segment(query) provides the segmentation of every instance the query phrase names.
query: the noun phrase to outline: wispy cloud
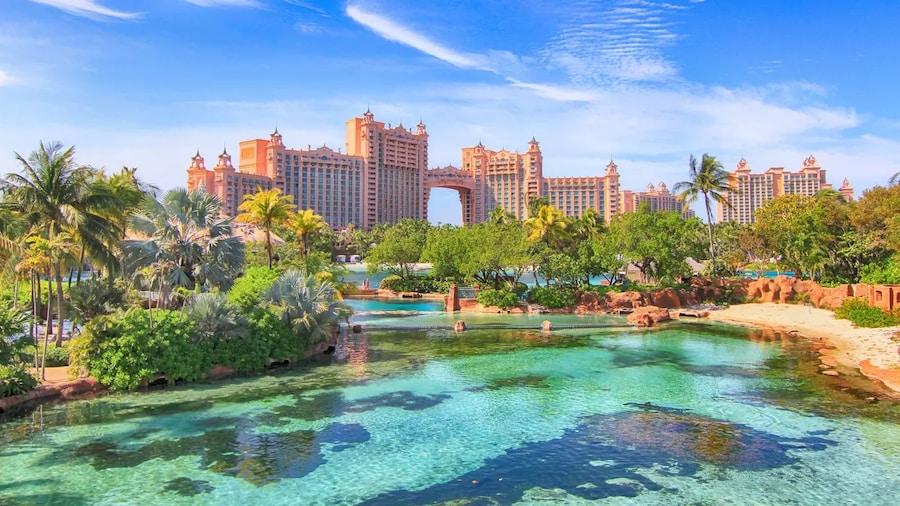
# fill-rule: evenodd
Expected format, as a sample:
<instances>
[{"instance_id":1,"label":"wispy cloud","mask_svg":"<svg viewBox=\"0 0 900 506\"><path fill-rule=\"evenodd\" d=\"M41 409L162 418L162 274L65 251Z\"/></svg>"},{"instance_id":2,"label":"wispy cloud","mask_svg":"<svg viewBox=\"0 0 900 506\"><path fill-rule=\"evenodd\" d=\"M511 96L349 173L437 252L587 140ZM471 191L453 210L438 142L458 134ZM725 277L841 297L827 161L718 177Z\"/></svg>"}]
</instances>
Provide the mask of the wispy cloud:
<instances>
[{"instance_id":1,"label":"wispy cloud","mask_svg":"<svg viewBox=\"0 0 900 506\"><path fill-rule=\"evenodd\" d=\"M369 12L356 5L348 5L346 11L348 16L358 23L366 27L385 39L405 45L462 69L482 70L503 76L505 80L513 86L531 91L540 96L556 101L583 101L590 100L591 96L589 92L547 84L527 82L507 76L505 71L513 71L523 65L521 58L509 51L501 50L489 50L482 53L462 53L451 48L383 16Z\"/></svg>"},{"instance_id":2,"label":"wispy cloud","mask_svg":"<svg viewBox=\"0 0 900 506\"><path fill-rule=\"evenodd\" d=\"M588 102L596 99L596 93L589 90L585 90L561 87L553 85L525 82L510 78L505 80L515 87L525 89L532 91L537 95L554 101L571 102Z\"/></svg>"},{"instance_id":3,"label":"wispy cloud","mask_svg":"<svg viewBox=\"0 0 900 506\"><path fill-rule=\"evenodd\" d=\"M74 15L96 19L101 18L111 18L127 20L141 17L142 13L120 11L108 8L100 4L95 0L30 0L33 2L50 6L60 9Z\"/></svg>"},{"instance_id":4,"label":"wispy cloud","mask_svg":"<svg viewBox=\"0 0 900 506\"><path fill-rule=\"evenodd\" d=\"M380 15L367 11L356 5L347 5L346 13L353 20L371 30L385 39L411 47L460 68L475 69L493 71L489 66L482 55L462 53L445 46L431 39Z\"/></svg>"},{"instance_id":5,"label":"wispy cloud","mask_svg":"<svg viewBox=\"0 0 900 506\"><path fill-rule=\"evenodd\" d=\"M263 6L258 1L254 0L183 0L192 4L203 7L217 7L222 6L245 7L253 7L258 8Z\"/></svg>"},{"instance_id":6,"label":"wispy cloud","mask_svg":"<svg viewBox=\"0 0 900 506\"><path fill-rule=\"evenodd\" d=\"M665 57L663 49L674 44L680 37L676 30L678 13L687 10L690 5L642 0L617 0L611 4L584 2L567 11L568 16L561 24L561 29L541 54L549 65L564 69L573 81L580 84L628 81L662 81L675 77L678 72L677 65Z\"/></svg>"},{"instance_id":7,"label":"wispy cloud","mask_svg":"<svg viewBox=\"0 0 900 506\"><path fill-rule=\"evenodd\" d=\"M301 0L285 0L287 3L301 7L310 10L319 14L324 17L329 17L328 12L324 9L320 7L311 4L305 1Z\"/></svg>"},{"instance_id":8,"label":"wispy cloud","mask_svg":"<svg viewBox=\"0 0 900 506\"><path fill-rule=\"evenodd\" d=\"M0 69L0 86L4 86L7 85L12 82L12 78L4 71Z\"/></svg>"}]
</instances>

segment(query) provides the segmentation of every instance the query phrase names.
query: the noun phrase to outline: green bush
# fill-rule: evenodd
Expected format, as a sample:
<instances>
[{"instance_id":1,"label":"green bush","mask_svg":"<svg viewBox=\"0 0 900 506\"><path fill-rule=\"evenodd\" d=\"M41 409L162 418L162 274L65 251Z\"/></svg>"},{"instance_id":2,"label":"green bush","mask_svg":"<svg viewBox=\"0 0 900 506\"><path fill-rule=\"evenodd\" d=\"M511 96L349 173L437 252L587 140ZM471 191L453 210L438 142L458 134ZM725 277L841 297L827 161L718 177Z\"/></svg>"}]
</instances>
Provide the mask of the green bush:
<instances>
[{"instance_id":1,"label":"green bush","mask_svg":"<svg viewBox=\"0 0 900 506\"><path fill-rule=\"evenodd\" d=\"M54 343L50 343L47 348L47 354L45 364L46 367L60 367L69 365L70 355L68 346L56 347ZM35 364L35 346L31 345L23 346L20 352L20 357L22 362L28 364ZM37 354L38 364L40 364L40 360L43 348L42 344L38 349Z\"/></svg>"},{"instance_id":2,"label":"green bush","mask_svg":"<svg viewBox=\"0 0 900 506\"><path fill-rule=\"evenodd\" d=\"M246 338L219 340L210 343L211 353L211 362L215 364L222 364L233 368L240 373L258 372L267 369L271 359L281 361L286 359L302 357L305 347L305 341L294 334L289 327L270 311L262 308L256 308L247 315L250 329L249 334Z\"/></svg>"},{"instance_id":3,"label":"green bush","mask_svg":"<svg viewBox=\"0 0 900 506\"><path fill-rule=\"evenodd\" d=\"M862 283L873 284L895 284L900 283L900 253L884 260L863 266L860 273Z\"/></svg>"},{"instance_id":4,"label":"green bush","mask_svg":"<svg viewBox=\"0 0 900 506\"><path fill-rule=\"evenodd\" d=\"M889 327L891 326L900 325L900 314L885 312L877 308L869 306L867 302L859 299L846 299L841 307L835 312L835 316L839 318L848 320L858 327L873 328Z\"/></svg>"},{"instance_id":5,"label":"green bush","mask_svg":"<svg viewBox=\"0 0 900 506\"><path fill-rule=\"evenodd\" d=\"M136 388L144 382L153 380L157 374L164 374L170 383L178 379L190 381L205 377L211 366L209 343L195 344L196 330L192 322L180 312L159 310L133 310L123 315L103 316L93 319L70 345L72 362L76 366L84 369L100 382L113 390L124 390Z\"/></svg>"},{"instance_id":6,"label":"green bush","mask_svg":"<svg viewBox=\"0 0 900 506\"><path fill-rule=\"evenodd\" d=\"M38 381L24 366L18 365L0 365L0 398L18 395L29 392L38 386Z\"/></svg>"},{"instance_id":7,"label":"green bush","mask_svg":"<svg viewBox=\"0 0 900 506\"><path fill-rule=\"evenodd\" d=\"M281 274L278 270L265 267L252 267L247 269L244 275L237 279L232 287L228 292L228 301L242 308L243 310L248 311L259 304L264 293L271 288L271 287Z\"/></svg>"},{"instance_id":8,"label":"green bush","mask_svg":"<svg viewBox=\"0 0 900 506\"><path fill-rule=\"evenodd\" d=\"M425 275L415 275L405 279L395 275L384 277L379 286L380 289L389 290L397 292L438 293L448 293L451 282L436 280L433 276Z\"/></svg>"},{"instance_id":9,"label":"green bush","mask_svg":"<svg viewBox=\"0 0 900 506\"><path fill-rule=\"evenodd\" d=\"M486 289L478 293L476 299L482 306L496 306L502 309L505 309L518 306L519 302L519 298L517 294L508 290L504 289L497 290L493 289Z\"/></svg>"},{"instance_id":10,"label":"green bush","mask_svg":"<svg viewBox=\"0 0 900 506\"><path fill-rule=\"evenodd\" d=\"M552 286L546 287L539 287L532 289L529 295L529 300L534 304L540 305L549 308L564 308L573 306L575 302L574 290L567 288L563 288Z\"/></svg>"}]
</instances>

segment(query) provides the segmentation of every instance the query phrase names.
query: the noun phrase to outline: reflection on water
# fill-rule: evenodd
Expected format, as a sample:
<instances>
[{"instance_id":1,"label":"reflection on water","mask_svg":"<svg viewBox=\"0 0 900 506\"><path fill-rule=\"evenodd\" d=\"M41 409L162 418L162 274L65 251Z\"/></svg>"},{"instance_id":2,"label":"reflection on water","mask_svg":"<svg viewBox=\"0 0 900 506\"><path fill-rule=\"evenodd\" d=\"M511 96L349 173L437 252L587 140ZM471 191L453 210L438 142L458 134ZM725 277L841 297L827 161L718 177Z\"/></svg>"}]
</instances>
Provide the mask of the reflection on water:
<instances>
[{"instance_id":1,"label":"reflection on water","mask_svg":"<svg viewBox=\"0 0 900 506\"><path fill-rule=\"evenodd\" d=\"M343 332L332 364L310 365L267 376L172 388L156 392L118 395L42 408L24 418L4 422L0 436L0 504L183 504L539 504L618 499L639 503L712 504L732 503L819 504L823 502L881 504L900 493L895 471L900 462L900 407L876 392L877 403L852 374L833 379L819 374L810 342L786 334L699 323L675 324L647 330L612 328L553 331L483 328L459 333L439 328L382 329L376 324L401 320L376 302L364 301L361 333ZM402 321L433 326L461 317L417 308ZM530 322L527 316L464 315L484 323ZM614 322L603 316L551 315L558 322ZM409 308L416 301L389 304Z\"/></svg>"}]
</instances>

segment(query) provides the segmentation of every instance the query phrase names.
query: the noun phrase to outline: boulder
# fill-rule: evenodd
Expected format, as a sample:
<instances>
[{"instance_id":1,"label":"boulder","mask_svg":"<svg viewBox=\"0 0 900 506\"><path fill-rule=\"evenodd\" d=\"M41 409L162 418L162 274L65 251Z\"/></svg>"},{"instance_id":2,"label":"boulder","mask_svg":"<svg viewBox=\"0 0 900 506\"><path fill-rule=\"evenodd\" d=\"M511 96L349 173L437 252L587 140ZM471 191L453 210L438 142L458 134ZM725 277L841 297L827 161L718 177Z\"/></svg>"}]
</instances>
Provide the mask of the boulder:
<instances>
[{"instance_id":1,"label":"boulder","mask_svg":"<svg viewBox=\"0 0 900 506\"><path fill-rule=\"evenodd\" d=\"M664 308L676 309L681 308L681 301L677 291L670 287L662 290L652 292L650 299L651 299L651 305Z\"/></svg>"},{"instance_id":2,"label":"boulder","mask_svg":"<svg viewBox=\"0 0 900 506\"><path fill-rule=\"evenodd\" d=\"M607 295L607 301L608 308L612 311L619 309L630 309L640 307L643 305L641 292L631 291L625 292L609 292Z\"/></svg>"},{"instance_id":3,"label":"boulder","mask_svg":"<svg viewBox=\"0 0 900 506\"><path fill-rule=\"evenodd\" d=\"M668 309L655 306L646 306L635 309L628 317L627 321L637 326L651 326L656 323L670 321L671 318Z\"/></svg>"}]
</instances>

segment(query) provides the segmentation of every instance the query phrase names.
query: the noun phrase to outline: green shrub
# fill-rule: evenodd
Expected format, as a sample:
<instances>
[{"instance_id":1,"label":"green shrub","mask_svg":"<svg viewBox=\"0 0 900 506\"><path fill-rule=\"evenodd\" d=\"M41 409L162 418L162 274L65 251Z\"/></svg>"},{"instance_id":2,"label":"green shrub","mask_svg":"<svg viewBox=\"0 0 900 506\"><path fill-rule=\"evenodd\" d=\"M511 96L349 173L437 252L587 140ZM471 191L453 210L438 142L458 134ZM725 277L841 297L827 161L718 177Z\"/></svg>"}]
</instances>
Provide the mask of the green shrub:
<instances>
[{"instance_id":1,"label":"green shrub","mask_svg":"<svg viewBox=\"0 0 900 506\"><path fill-rule=\"evenodd\" d=\"M533 303L549 308L564 308L573 306L575 302L574 290L567 288L562 288L554 286L547 287L539 287L532 289L529 295L529 300Z\"/></svg>"},{"instance_id":2,"label":"green shrub","mask_svg":"<svg viewBox=\"0 0 900 506\"><path fill-rule=\"evenodd\" d=\"M384 277L379 286L380 289L389 290L397 292L438 293L448 293L451 282L436 280L433 276L425 275L415 275L405 279L395 275Z\"/></svg>"},{"instance_id":3,"label":"green shrub","mask_svg":"<svg viewBox=\"0 0 900 506\"><path fill-rule=\"evenodd\" d=\"M38 381L24 366L18 365L0 365L0 398L18 395L29 392L38 386Z\"/></svg>"},{"instance_id":4,"label":"green shrub","mask_svg":"<svg viewBox=\"0 0 900 506\"><path fill-rule=\"evenodd\" d=\"M848 320L858 327L873 328L879 328L900 325L900 314L885 312L877 308L869 306L866 301L858 299L846 299L841 307L835 312L835 316L839 318Z\"/></svg>"},{"instance_id":5,"label":"green shrub","mask_svg":"<svg viewBox=\"0 0 900 506\"><path fill-rule=\"evenodd\" d=\"M249 326L249 335L244 338L214 341L210 344L211 362L215 364L222 364L233 368L240 373L258 372L266 369L270 363L270 359L281 361L287 359L294 359L302 357L306 346L305 340L295 335L288 326L270 311L262 308L256 308L247 315Z\"/></svg>"},{"instance_id":6,"label":"green shrub","mask_svg":"<svg viewBox=\"0 0 900 506\"><path fill-rule=\"evenodd\" d=\"M247 269L244 275L236 280L233 286L228 292L228 301L242 308L243 310L248 311L259 304L264 293L268 291L281 274L279 270L271 269L271 270L266 267L252 267Z\"/></svg>"},{"instance_id":7,"label":"green shrub","mask_svg":"<svg viewBox=\"0 0 900 506\"><path fill-rule=\"evenodd\" d=\"M483 306L496 306L502 309L505 309L518 306L519 302L519 298L517 294L508 290L504 289L497 290L493 289L486 289L478 293L476 300Z\"/></svg>"},{"instance_id":8,"label":"green shrub","mask_svg":"<svg viewBox=\"0 0 900 506\"><path fill-rule=\"evenodd\" d=\"M68 346L57 347L51 342L47 348L47 354L45 364L46 367L60 367L69 365L70 355ZM28 364L35 364L35 346L31 345L23 346L20 352L20 357L22 362ZM37 355L37 363L40 364L42 349L42 345L38 348Z\"/></svg>"},{"instance_id":9,"label":"green shrub","mask_svg":"<svg viewBox=\"0 0 900 506\"><path fill-rule=\"evenodd\" d=\"M869 284L895 284L900 283L900 253L881 261L865 265L861 270L861 282Z\"/></svg>"},{"instance_id":10,"label":"green shrub","mask_svg":"<svg viewBox=\"0 0 900 506\"><path fill-rule=\"evenodd\" d=\"M196 344L196 330L192 322L180 312L160 310L133 310L123 315L101 316L91 321L80 335L70 345L72 362L77 367L83 368L100 382L113 390L123 390L132 389L147 381L152 381L157 374L164 374L170 383L178 379L190 381L203 378L211 366L210 347L208 343Z\"/></svg>"}]
</instances>

